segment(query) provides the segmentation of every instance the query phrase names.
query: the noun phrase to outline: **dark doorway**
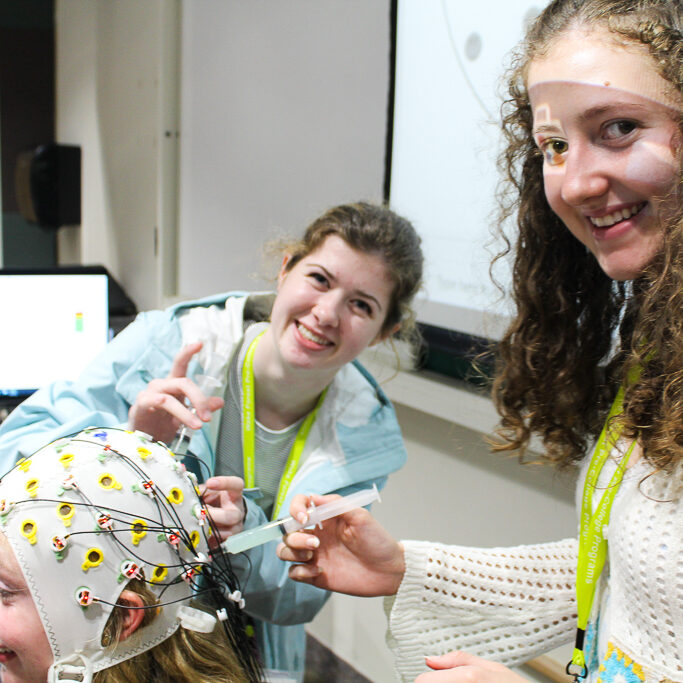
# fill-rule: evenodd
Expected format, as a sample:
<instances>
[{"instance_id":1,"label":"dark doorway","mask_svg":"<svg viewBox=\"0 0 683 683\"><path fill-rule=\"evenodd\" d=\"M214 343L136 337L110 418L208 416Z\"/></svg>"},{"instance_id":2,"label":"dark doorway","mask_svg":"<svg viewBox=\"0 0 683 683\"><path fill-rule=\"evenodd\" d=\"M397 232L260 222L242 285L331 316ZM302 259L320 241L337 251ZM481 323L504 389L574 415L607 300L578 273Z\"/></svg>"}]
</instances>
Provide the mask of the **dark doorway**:
<instances>
[{"instance_id":1,"label":"dark doorway","mask_svg":"<svg viewBox=\"0 0 683 683\"><path fill-rule=\"evenodd\" d=\"M6 267L20 266L25 267L55 265L57 260L56 247L56 231L26 222L19 213L16 198L14 176L16 161L19 153L53 141L55 136L55 79L54 0L0 0L0 133L2 204L2 264Z\"/></svg>"}]
</instances>

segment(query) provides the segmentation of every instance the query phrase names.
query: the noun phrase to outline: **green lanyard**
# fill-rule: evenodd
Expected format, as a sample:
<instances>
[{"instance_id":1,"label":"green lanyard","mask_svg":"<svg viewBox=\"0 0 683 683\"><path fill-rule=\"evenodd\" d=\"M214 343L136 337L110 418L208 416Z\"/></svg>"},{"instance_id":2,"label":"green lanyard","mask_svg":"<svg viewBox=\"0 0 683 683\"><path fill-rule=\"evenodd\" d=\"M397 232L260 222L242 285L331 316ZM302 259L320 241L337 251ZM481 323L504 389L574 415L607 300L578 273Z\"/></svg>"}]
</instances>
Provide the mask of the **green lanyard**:
<instances>
[{"instance_id":1,"label":"green lanyard","mask_svg":"<svg viewBox=\"0 0 683 683\"><path fill-rule=\"evenodd\" d=\"M597 485L598 478L604 464L612 449L616 444L621 432L621 428L614 429L612 425L613 418L622 412L625 387L621 386L617 393L596 445L585 480L581 508L576 585L578 619L576 641L571 660L567 666L567 673L577 679L586 677L587 670L583 648L585 632L589 620L597 583L605 562L607 551L607 541L603 535L606 526L609 522L611 508L636 441L634 440L619 463L593 515L592 512L592 497ZM572 665L580 668L580 674L569 671Z\"/></svg>"},{"instance_id":2,"label":"green lanyard","mask_svg":"<svg viewBox=\"0 0 683 683\"><path fill-rule=\"evenodd\" d=\"M264 332L253 340L249 346L244 360L242 372L242 395L243 399L242 414L242 444L245 488L255 488L255 386L253 368L253 360L256 347ZM273 509L272 520L277 519L290 485L297 471L299 463L308 435L327 392L327 387L321 394L314 408L303 421L296 436L283 471Z\"/></svg>"}]
</instances>

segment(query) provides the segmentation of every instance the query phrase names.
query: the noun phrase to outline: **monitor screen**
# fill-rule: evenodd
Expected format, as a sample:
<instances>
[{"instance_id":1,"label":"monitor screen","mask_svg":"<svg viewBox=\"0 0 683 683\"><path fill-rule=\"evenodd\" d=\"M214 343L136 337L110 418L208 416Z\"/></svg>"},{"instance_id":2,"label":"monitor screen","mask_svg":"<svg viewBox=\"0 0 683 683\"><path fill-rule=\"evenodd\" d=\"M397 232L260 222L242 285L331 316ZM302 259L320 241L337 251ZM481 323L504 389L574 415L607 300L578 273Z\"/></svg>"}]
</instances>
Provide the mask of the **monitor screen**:
<instances>
[{"instance_id":1,"label":"monitor screen","mask_svg":"<svg viewBox=\"0 0 683 683\"><path fill-rule=\"evenodd\" d=\"M2 326L0 337L0 398L25 397L50 381L76 379L89 361L105 346L109 339L108 278L105 273L18 273L0 271L0 318Z\"/></svg>"},{"instance_id":2,"label":"monitor screen","mask_svg":"<svg viewBox=\"0 0 683 683\"><path fill-rule=\"evenodd\" d=\"M500 339L513 313L488 273L493 254L502 249L502 241L492 239L496 221L496 189L500 176L495 162L503 141L500 131L500 108L503 98L503 74L510 60L510 51L523 36L525 27L547 2L485 0L475 3L447 0L428 2L421 0L397 0L395 87L391 164L390 205L411 220L422 237L425 260L425 281L422 295L416 303L420 322L486 338ZM510 289L510 263L502 259L494 272L498 283ZM515 224L502 226L514 236Z\"/></svg>"}]
</instances>

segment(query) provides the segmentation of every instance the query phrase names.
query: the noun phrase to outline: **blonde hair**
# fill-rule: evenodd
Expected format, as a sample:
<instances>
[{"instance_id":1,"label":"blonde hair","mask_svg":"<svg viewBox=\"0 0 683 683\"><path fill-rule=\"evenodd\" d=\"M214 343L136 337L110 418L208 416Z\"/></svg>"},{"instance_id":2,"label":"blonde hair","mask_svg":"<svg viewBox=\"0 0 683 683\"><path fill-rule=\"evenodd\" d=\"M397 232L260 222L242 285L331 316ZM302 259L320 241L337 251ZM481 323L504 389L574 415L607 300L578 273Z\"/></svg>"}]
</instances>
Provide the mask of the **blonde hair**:
<instances>
[{"instance_id":1,"label":"blonde hair","mask_svg":"<svg viewBox=\"0 0 683 683\"><path fill-rule=\"evenodd\" d=\"M200 633L180 627L168 638L151 649L99 672L93 676L93 683L146 683L153 680L157 683L248 683L255 680L247 675L225 630L218 624L212 633ZM105 627L102 638L102 647L114 647L119 641L124 628L126 609L132 605L124 599L120 598ZM155 604L155 597L141 580L134 579L128 583L127 588L141 596L147 608L139 628L143 628L154 620L158 612L151 607Z\"/></svg>"}]
</instances>

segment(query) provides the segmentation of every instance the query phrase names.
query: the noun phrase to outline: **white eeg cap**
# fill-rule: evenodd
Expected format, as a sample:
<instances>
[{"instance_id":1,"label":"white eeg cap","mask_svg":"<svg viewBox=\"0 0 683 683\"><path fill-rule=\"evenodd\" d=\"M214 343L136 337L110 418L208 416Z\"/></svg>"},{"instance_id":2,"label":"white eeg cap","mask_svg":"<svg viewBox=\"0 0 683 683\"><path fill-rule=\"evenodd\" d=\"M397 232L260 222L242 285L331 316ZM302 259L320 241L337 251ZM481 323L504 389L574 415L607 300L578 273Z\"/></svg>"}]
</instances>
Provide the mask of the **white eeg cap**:
<instances>
[{"instance_id":1,"label":"white eeg cap","mask_svg":"<svg viewBox=\"0 0 683 683\"><path fill-rule=\"evenodd\" d=\"M207 562L209 529L194 479L168 449L141 432L92 428L44 447L18 465L0 480L0 531L6 535L14 551L40 615L55 658L48 678L55 681L78 672L86 681L95 673L150 649L173 634L182 620L189 625L186 601L192 597L195 573ZM129 579L144 577L161 606L155 619L118 644L107 647L101 645L102 633L113 607Z\"/></svg>"}]
</instances>

